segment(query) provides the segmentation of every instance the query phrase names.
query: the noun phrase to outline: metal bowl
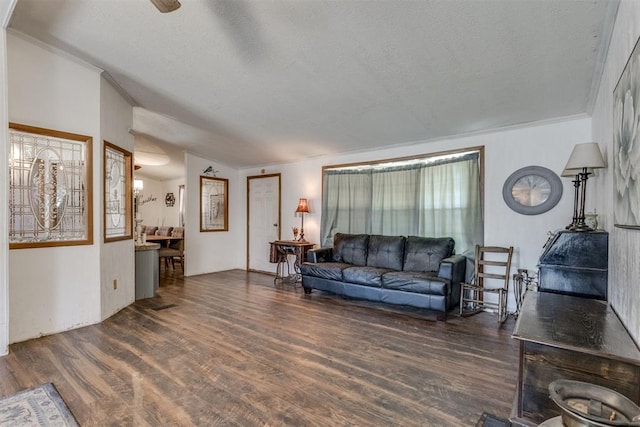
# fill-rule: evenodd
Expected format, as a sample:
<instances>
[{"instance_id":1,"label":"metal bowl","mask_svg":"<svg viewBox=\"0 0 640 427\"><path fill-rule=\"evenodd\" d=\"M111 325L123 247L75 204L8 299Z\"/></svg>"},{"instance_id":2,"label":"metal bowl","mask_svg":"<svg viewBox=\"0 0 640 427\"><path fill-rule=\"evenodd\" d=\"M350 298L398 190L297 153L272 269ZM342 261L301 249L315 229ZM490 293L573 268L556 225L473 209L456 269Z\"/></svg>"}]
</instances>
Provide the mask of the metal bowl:
<instances>
[{"instance_id":1,"label":"metal bowl","mask_svg":"<svg viewBox=\"0 0 640 427\"><path fill-rule=\"evenodd\" d=\"M549 384L550 398L562 409L562 420L565 427L596 427L621 426L640 427L640 407L621 394L607 388L583 382L567 380L556 380Z\"/></svg>"}]
</instances>

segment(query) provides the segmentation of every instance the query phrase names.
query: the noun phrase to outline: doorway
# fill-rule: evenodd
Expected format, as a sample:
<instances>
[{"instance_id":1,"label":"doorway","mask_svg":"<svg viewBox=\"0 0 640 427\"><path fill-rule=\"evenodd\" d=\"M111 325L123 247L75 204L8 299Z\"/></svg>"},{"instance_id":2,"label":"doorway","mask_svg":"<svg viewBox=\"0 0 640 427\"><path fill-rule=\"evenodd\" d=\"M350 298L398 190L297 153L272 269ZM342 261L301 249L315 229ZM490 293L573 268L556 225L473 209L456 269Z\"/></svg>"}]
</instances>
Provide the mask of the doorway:
<instances>
[{"instance_id":1,"label":"doorway","mask_svg":"<svg viewBox=\"0 0 640 427\"><path fill-rule=\"evenodd\" d=\"M281 232L280 224L281 216L281 174L272 174L247 177L247 270L272 273L275 267L269 261L269 243L280 238Z\"/></svg>"}]
</instances>

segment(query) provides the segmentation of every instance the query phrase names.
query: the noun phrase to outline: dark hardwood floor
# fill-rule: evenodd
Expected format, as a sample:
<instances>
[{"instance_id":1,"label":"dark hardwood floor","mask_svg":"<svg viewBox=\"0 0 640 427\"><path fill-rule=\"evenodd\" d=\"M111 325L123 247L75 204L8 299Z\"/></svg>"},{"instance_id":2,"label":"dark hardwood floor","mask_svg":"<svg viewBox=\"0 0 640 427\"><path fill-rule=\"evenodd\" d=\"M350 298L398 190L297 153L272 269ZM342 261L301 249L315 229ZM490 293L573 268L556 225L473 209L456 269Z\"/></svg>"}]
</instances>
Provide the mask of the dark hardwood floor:
<instances>
[{"instance_id":1,"label":"dark hardwood floor","mask_svg":"<svg viewBox=\"0 0 640 427\"><path fill-rule=\"evenodd\" d=\"M274 285L272 276L238 270L185 278L164 273L158 297L136 302L100 324L12 345L8 356L0 358L0 395L5 395L46 382L53 382L82 426L160 426L164 425L243 426L473 426L484 410L506 418L510 411L517 378L517 342L511 338L513 318L499 326L494 315L485 312L469 318L450 317L446 322L435 321L436 315L419 310L348 300L315 291L306 297L300 287L284 284Z\"/></svg>"}]
</instances>

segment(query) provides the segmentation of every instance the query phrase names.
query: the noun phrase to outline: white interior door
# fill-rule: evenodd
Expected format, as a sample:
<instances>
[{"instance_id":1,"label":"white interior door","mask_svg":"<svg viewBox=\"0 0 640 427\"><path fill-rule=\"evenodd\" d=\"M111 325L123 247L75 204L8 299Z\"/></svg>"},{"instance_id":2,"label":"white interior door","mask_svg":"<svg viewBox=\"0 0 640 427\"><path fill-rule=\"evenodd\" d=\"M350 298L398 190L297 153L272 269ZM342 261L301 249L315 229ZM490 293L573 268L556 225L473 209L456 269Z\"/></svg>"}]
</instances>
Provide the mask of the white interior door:
<instances>
[{"instance_id":1,"label":"white interior door","mask_svg":"<svg viewBox=\"0 0 640 427\"><path fill-rule=\"evenodd\" d=\"M275 264L269 263L269 253L270 247L269 243L280 238L280 174L247 177L248 200L247 213L248 222L247 227L248 244L247 251L247 269L256 271L275 272Z\"/></svg>"}]
</instances>

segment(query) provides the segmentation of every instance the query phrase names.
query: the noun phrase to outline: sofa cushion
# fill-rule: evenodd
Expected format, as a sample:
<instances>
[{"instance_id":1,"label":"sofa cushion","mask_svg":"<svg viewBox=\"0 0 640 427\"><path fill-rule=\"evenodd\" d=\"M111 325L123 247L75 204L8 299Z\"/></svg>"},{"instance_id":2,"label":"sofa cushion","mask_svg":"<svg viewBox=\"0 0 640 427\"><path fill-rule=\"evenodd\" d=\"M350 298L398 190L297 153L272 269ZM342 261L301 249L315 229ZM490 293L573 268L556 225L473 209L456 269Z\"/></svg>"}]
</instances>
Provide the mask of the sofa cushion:
<instances>
[{"instance_id":1,"label":"sofa cushion","mask_svg":"<svg viewBox=\"0 0 640 427\"><path fill-rule=\"evenodd\" d=\"M314 263L304 262L300 267L302 275L310 276L333 280L342 281L342 270L353 265L349 264L332 262Z\"/></svg>"},{"instance_id":2,"label":"sofa cushion","mask_svg":"<svg viewBox=\"0 0 640 427\"><path fill-rule=\"evenodd\" d=\"M367 261L367 266L372 267L384 268L394 270L402 270L403 266L404 256L405 236L391 236L371 235L368 242Z\"/></svg>"},{"instance_id":3,"label":"sofa cushion","mask_svg":"<svg viewBox=\"0 0 640 427\"><path fill-rule=\"evenodd\" d=\"M369 235L363 234L356 235L350 234L336 233L334 238L333 261L351 264L359 266L365 266L367 257L367 248L369 237Z\"/></svg>"},{"instance_id":4,"label":"sofa cushion","mask_svg":"<svg viewBox=\"0 0 640 427\"><path fill-rule=\"evenodd\" d=\"M448 294L449 280L438 278L435 273L425 272L390 271L382 275L382 287L388 289L402 290L403 291L425 294L446 296Z\"/></svg>"},{"instance_id":5,"label":"sofa cushion","mask_svg":"<svg viewBox=\"0 0 640 427\"><path fill-rule=\"evenodd\" d=\"M381 276L385 273L392 271L388 269L362 266L353 266L346 268L342 271L342 280L345 282L374 287L381 287Z\"/></svg>"},{"instance_id":6,"label":"sofa cushion","mask_svg":"<svg viewBox=\"0 0 640 427\"><path fill-rule=\"evenodd\" d=\"M409 236L406 241L405 248L405 255L403 271L428 272L437 272L441 261L445 258L453 254L455 244L453 238L429 238L425 237Z\"/></svg>"}]
</instances>

